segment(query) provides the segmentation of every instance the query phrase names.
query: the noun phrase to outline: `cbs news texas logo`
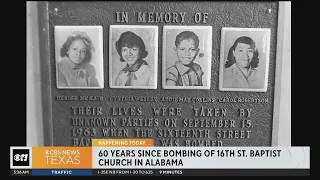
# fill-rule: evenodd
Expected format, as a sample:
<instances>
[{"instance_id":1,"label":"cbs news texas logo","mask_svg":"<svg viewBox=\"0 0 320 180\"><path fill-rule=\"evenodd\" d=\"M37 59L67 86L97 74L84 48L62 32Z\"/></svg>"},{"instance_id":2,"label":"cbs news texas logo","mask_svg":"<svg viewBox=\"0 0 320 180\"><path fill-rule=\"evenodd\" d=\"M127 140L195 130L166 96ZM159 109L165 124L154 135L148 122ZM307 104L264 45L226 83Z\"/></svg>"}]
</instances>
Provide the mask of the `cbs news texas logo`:
<instances>
[{"instance_id":1,"label":"cbs news texas logo","mask_svg":"<svg viewBox=\"0 0 320 180\"><path fill-rule=\"evenodd\" d=\"M31 147L10 147L10 168L12 169L27 168L31 168L31 159L32 161L31 154Z\"/></svg>"}]
</instances>

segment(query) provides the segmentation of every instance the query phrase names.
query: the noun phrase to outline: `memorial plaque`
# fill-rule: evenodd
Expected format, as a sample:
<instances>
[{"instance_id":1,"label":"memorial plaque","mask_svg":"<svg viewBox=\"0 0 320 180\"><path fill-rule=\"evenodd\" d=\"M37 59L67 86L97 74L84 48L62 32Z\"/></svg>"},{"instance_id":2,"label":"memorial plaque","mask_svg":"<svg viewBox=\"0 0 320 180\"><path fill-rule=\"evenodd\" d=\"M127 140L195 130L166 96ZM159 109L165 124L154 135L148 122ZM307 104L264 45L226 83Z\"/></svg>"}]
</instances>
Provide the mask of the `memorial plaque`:
<instances>
[{"instance_id":1,"label":"memorial plaque","mask_svg":"<svg viewBox=\"0 0 320 180\"><path fill-rule=\"evenodd\" d=\"M42 77L45 136L45 145L62 146L91 146L91 139L105 138L154 138L154 146L272 146L275 81L278 10L278 2L221 2L209 1L165 2L159 1L139 2L94 1L96 2L41 2L39 7L41 15L41 49Z\"/></svg>"}]
</instances>

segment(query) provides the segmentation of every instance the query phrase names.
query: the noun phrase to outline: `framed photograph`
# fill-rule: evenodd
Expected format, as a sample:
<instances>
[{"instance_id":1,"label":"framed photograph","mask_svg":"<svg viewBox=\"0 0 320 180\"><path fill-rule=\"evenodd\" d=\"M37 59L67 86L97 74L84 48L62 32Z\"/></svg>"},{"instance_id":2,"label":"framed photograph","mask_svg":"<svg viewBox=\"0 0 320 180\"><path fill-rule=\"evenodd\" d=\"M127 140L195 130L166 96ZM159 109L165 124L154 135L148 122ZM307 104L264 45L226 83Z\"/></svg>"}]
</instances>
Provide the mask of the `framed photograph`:
<instances>
[{"instance_id":1,"label":"framed photograph","mask_svg":"<svg viewBox=\"0 0 320 180\"><path fill-rule=\"evenodd\" d=\"M212 57L211 53L212 45L212 26L163 26L163 51L162 80L162 84L164 89L210 89L211 73L211 61Z\"/></svg>"},{"instance_id":2,"label":"framed photograph","mask_svg":"<svg viewBox=\"0 0 320 180\"><path fill-rule=\"evenodd\" d=\"M104 88L103 56L103 41L102 26L54 26L55 49L56 71L56 81L58 89L100 89Z\"/></svg>"},{"instance_id":3,"label":"framed photograph","mask_svg":"<svg viewBox=\"0 0 320 180\"><path fill-rule=\"evenodd\" d=\"M270 29L266 28L227 28L222 28L221 39L220 65L219 86L219 91L243 91L262 92L266 92L268 83L269 59L270 37Z\"/></svg>"},{"instance_id":4,"label":"framed photograph","mask_svg":"<svg viewBox=\"0 0 320 180\"><path fill-rule=\"evenodd\" d=\"M118 88L141 89L157 89L157 75L158 53L158 26L129 25L110 25L109 50L109 82L111 88Z\"/></svg>"}]
</instances>

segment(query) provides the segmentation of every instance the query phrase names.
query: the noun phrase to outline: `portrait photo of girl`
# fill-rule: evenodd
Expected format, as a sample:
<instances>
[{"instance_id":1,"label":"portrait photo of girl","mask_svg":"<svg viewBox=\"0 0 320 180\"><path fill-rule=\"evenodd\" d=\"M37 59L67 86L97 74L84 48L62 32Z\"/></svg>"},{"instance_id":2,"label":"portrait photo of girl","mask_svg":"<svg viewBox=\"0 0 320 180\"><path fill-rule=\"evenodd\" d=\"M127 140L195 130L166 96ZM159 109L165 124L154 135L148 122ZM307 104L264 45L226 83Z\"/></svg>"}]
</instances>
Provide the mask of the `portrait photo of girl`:
<instances>
[{"instance_id":1,"label":"portrait photo of girl","mask_svg":"<svg viewBox=\"0 0 320 180\"><path fill-rule=\"evenodd\" d=\"M210 89L211 73L211 54L212 40L211 42L212 26L164 26L163 31L163 52L162 83L164 89Z\"/></svg>"},{"instance_id":2,"label":"portrait photo of girl","mask_svg":"<svg viewBox=\"0 0 320 180\"><path fill-rule=\"evenodd\" d=\"M56 55L56 66L57 88L62 89L100 89L104 87L103 74L103 67L102 44L102 26L55 26L55 33Z\"/></svg>"},{"instance_id":3,"label":"portrait photo of girl","mask_svg":"<svg viewBox=\"0 0 320 180\"><path fill-rule=\"evenodd\" d=\"M266 92L267 88L269 57L270 35L270 29L258 28L223 28L222 33L220 61L220 65L219 88L222 91L243 91L262 92Z\"/></svg>"},{"instance_id":4,"label":"portrait photo of girl","mask_svg":"<svg viewBox=\"0 0 320 180\"><path fill-rule=\"evenodd\" d=\"M150 89L157 89L157 42L158 44L157 38L158 34L157 27L153 26L138 26L116 25L111 25L110 28L110 62L109 60L110 68L110 84L111 88L127 88Z\"/></svg>"}]
</instances>

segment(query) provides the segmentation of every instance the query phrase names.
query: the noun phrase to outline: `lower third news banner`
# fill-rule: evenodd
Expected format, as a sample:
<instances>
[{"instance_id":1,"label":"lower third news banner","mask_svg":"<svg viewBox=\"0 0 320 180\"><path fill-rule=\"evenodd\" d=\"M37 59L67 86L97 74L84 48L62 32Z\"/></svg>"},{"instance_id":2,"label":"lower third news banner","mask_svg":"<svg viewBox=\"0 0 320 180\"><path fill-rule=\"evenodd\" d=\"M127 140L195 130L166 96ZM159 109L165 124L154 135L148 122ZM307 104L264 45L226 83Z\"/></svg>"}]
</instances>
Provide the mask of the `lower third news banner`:
<instances>
[{"instance_id":1,"label":"lower third news banner","mask_svg":"<svg viewBox=\"0 0 320 180\"><path fill-rule=\"evenodd\" d=\"M310 147L154 147L151 140L101 139L102 140L93 140L92 147L10 147L10 167L12 176L133 176L137 175L152 176L181 176L204 175L214 176L219 175L288 175L310 175Z\"/></svg>"}]
</instances>

